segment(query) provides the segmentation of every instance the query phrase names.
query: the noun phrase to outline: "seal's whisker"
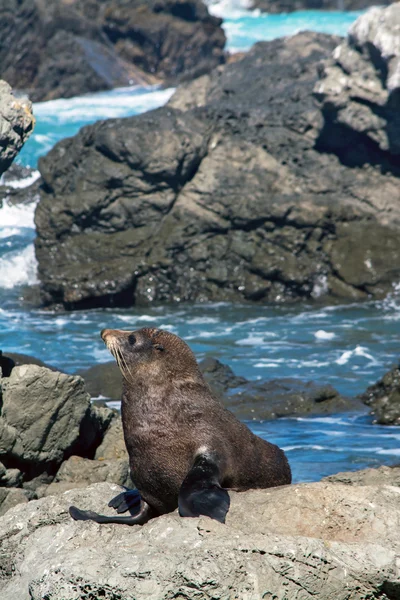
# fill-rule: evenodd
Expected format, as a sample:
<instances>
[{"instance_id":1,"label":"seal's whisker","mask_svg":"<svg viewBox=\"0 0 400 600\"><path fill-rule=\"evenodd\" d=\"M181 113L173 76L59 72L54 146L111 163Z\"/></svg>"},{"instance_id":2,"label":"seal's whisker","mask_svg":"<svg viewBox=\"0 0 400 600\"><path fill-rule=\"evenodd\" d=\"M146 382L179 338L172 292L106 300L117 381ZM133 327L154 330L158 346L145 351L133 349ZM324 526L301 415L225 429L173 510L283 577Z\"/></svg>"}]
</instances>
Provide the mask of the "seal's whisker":
<instances>
[{"instance_id":1,"label":"seal's whisker","mask_svg":"<svg viewBox=\"0 0 400 600\"><path fill-rule=\"evenodd\" d=\"M119 352L121 360L123 363L126 370L129 374L131 382L135 381L134 380L132 373L126 360L121 351L119 349Z\"/></svg>"},{"instance_id":2,"label":"seal's whisker","mask_svg":"<svg viewBox=\"0 0 400 600\"><path fill-rule=\"evenodd\" d=\"M114 347L115 351L115 356L118 366L120 369L123 375L127 380L131 379L132 381L132 374L120 349L117 345Z\"/></svg>"}]
</instances>

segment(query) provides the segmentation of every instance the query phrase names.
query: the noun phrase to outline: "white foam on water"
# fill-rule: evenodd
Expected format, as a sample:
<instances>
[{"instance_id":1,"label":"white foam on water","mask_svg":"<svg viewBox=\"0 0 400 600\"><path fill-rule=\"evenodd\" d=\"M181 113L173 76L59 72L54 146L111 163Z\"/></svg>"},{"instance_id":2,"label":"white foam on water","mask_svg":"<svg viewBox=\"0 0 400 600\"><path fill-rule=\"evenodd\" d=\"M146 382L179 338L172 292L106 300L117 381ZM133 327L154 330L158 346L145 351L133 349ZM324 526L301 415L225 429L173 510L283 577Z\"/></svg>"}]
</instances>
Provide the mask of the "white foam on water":
<instances>
[{"instance_id":1,"label":"white foam on water","mask_svg":"<svg viewBox=\"0 0 400 600\"><path fill-rule=\"evenodd\" d=\"M111 410L112 409L119 411L121 408L121 402L119 401L110 401L106 402L107 408L108 406Z\"/></svg>"},{"instance_id":2,"label":"white foam on water","mask_svg":"<svg viewBox=\"0 0 400 600\"><path fill-rule=\"evenodd\" d=\"M36 170L35 169L28 177L18 180L10 180L3 184L4 185L8 187L10 187L14 189L23 189L30 186L31 185L36 181L38 180L40 176L40 172Z\"/></svg>"},{"instance_id":3,"label":"white foam on water","mask_svg":"<svg viewBox=\"0 0 400 600\"><path fill-rule=\"evenodd\" d=\"M196 317L186 321L187 324L192 325L213 324L220 322L218 318L208 317Z\"/></svg>"},{"instance_id":4,"label":"white foam on water","mask_svg":"<svg viewBox=\"0 0 400 600\"><path fill-rule=\"evenodd\" d=\"M100 346L96 346L93 348L92 355L95 360L95 363L103 363L107 361L111 361L112 357L110 353L104 346L104 348L98 347Z\"/></svg>"},{"instance_id":5,"label":"white foam on water","mask_svg":"<svg viewBox=\"0 0 400 600\"><path fill-rule=\"evenodd\" d=\"M2 229L0 229L0 239L4 239L18 235L22 232L20 228L12 227L6 227Z\"/></svg>"},{"instance_id":6,"label":"white foam on water","mask_svg":"<svg viewBox=\"0 0 400 600\"><path fill-rule=\"evenodd\" d=\"M336 359L335 363L339 365L344 365L348 363L350 359L354 357L359 356L366 358L370 361L370 364L376 366L380 364L371 354L367 352L368 349L362 346L356 346L355 350L350 350L343 352L341 356L337 359Z\"/></svg>"},{"instance_id":7,"label":"white foam on water","mask_svg":"<svg viewBox=\"0 0 400 600\"><path fill-rule=\"evenodd\" d=\"M33 111L36 118L42 122L55 122L68 124L87 120L89 115L91 120L125 117L129 113L138 113L147 111L165 104L170 99L176 88L159 89L156 85L145 87L133 86L131 87L114 89L110 92L104 92L79 96L68 99L59 99L33 104ZM35 138L42 143L46 140L39 139L38 133Z\"/></svg>"},{"instance_id":8,"label":"white foam on water","mask_svg":"<svg viewBox=\"0 0 400 600\"><path fill-rule=\"evenodd\" d=\"M346 437L350 434L347 432L340 431L334 430L314 430L314 433L319 433L330 436L339 437ZM367 435L370 436L370 434Z\"/></svg>"},{"instance_id":9,"label":"white foam on water","mask_svg":"<svg viewBox=\"0 0 400 600\"><path fill-rule=\"evenodd\" d=\"M285 446L281 448L286 452L298 449L308 449L320 451L331 451L340 452L344 450L344 448L334 447L330 447L318 445L296 445L292 446Z\"/></svg>"},{"instance_id":10,"label":"white foam on water","mask_svg":"<svg viewBox=\"0 0 400 600\"><path fill-rule=\"evenodd\" d=\"M37 202L33 202L28 204L11 204L9 201L5 200L1 209L0 210L0 232L2 227L25 227L34 229L34 214Z\"/></svg>"},{"instance_id":11,"label":"white foam on water","mask_svg":"<svg viewBox=\"0 0 400 600\"><path fill-rule=\"evenodd\" d=\"M252 346L256 345L258 346L264 344L264 336L250 335L246 338L241 339L234 342L238 345L243 346Z\"/></svg>"},{"instance_id":12,"label":"white foam on water","mask_svg":"<svg viewBox=\"0 0 400 600\"><path fill-rule=\"evenodd\" d=\"M52 323L58 327L63 327L69 323L68 319L60 317L57 317Z\"/></svg>"},{"instance_id":13,"label":"white foam on water","mask_svg":"<svg viewBox=\"0 0 400 600\"><path fill-rule=\"evenodd\" d=\"M31 243L21 252L16 253L12 252L5 254L0 260L0 288L10 289L22 285L33 285L38 282L37 275L37 263L34 251L34 247Z\"/></svg>"},{"instance_id":14,"label":"white foam on water","mask_svg":"<svg viewBox=\"0 0 400 600\"><path fill-rule=\"evenodd\" d=\"M351 423L345 422L342 418L338 417L288 417L290 418L299 421L314 423L315 423L337 424L342 425L351 426Z\"/></svg>"},{"instance_id":15,"label":"white foam on water","mask_svg":"<svg viewBox=\"0 0 400 600\"><path fill-rule=\"evenodd\" d=\"M335 338L336 336L336 334L332 332L328 332L324 330L319 330L315 332L314 335L316 339L325 340L331 340Z\"/></svg>"},{"instance_id":16,"label":"white foam on water","mask_svg":"<svg viewBox=\"0 0 400 600\"><path fill-rule=\"evenodd\" d=\"M391 449L378 449L376 452L377 454L382 455L387 455L400 456L400 448L395 448Z\"/></svg>"},{"instance_id":17,"label":"white foam on water","mask_svg":"<svg viewBox=\"0 0 400 600\"><path fill-rule=\"evenodd\" d=\"M252 3L252 0L205 0L205 2L211 15L223 18L238 18L242 16L248 16L253 13L256 17L260 14L260 10L250 11Z\"/></svg>"}]
</instances>

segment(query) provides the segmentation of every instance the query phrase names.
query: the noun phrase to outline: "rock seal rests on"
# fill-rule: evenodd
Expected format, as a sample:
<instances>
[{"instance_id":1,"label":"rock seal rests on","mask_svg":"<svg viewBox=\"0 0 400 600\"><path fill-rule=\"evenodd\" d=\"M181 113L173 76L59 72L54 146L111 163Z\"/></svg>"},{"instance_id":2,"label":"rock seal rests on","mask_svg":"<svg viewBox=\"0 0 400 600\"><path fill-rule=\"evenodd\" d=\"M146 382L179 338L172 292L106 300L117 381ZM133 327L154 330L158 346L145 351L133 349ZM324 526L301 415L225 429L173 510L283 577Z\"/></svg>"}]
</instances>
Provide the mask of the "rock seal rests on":
<instances>
[{"instance_id":1,"label":"rock seal rests on","mask_svg":"<svg viewBox=\"0 0 400 600\"><path fill-rule=\"evenodd\" d=\"M252 488L267 488L291 483L290 467L283 451L276 446L256 436L213 396L199 369L194 354L183 340L169 332L150 327L133 332L105 329L100 335L115 358L124 377L121 410L125 441L130 461L131 476L138 490L126 490L108 503L119 513L130 511L130 516L107 516L70 507L70 515L77 520L93 520L99 523L143 524L151 518L175 510L178 506L181 517L205 515L224 523L230 504L227 488L240 491Z\"/></svg>"}]
</instances>

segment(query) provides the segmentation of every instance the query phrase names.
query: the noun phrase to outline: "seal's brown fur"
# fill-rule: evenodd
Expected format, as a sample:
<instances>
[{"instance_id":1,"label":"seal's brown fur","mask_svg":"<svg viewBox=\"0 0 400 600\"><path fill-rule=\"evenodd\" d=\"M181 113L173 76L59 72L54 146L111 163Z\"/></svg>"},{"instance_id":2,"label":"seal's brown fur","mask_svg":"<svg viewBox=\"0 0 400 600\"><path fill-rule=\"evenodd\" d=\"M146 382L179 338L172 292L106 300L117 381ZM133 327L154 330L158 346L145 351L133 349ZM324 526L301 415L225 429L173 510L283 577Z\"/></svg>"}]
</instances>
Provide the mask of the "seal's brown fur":
<instances>
[{"instance_id":1,"label":"seal's brown fur","mask_svg":"<svg viewBox=\"0 0 400 600\"><path fill-rule=\"evenodd\" d=\"M195 459L200 453L211 453L218 458L221 476L220 483L221 487L242 490L277 486L291 483L290 468L283 451L276 446L256 436L213 396L200 371L193 353L184 341L170 332L151 328L146 328L136 331L104 330L101 336L117 360L124 377L121 412L126 445L129 455L132 478L143 499L160 514L172 511L177 507L179 490Z\"/></svg>"}]
</instances>

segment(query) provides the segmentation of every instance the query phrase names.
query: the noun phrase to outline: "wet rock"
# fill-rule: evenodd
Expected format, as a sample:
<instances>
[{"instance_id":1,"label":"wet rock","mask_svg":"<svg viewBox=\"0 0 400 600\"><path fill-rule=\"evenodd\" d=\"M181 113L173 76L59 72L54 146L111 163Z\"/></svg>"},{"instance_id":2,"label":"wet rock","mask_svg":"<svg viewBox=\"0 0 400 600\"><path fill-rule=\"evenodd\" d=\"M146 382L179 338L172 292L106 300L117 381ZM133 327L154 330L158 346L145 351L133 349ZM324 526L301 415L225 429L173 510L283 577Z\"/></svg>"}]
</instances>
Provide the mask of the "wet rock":
<instances>
[{"instance_id":1,"label":"wet rock","mask_svg":"<svg viewBox=\"0 0 400 600\"><path fill-rule=\"evenodd\" d=\"M286 416L301 415L318 415L331 414L353 410L360 410L359 401L342 397L331 385L319 386L312 382L304 382L290 378L278 380L273 380L265 382L249 382L239 391L226 397L223 403L241 420L268 420Z\"/></svg>"},{"instance_id":2,"label":"wet rock","mask_svg":"<svg viewBox=\"0 0 400 600\"><path fill-rule=\"evenodd\" d=\"M248 383L245 378L236 376L231 368L227 365L212 357L207 357L198 363L204 378L214 393L218 397L222 397L231 389L237 388Z\"/></svg>"},{"instance_id":3,"label":"wet rock","mask_svg":"<svg viewBox=\"0 0 400 600\"><path fill-rule=\"evenodd\" d=\"M9 377L13 368L16 366L27 365L35 365L46 368L52 371L58 371L57 368L51 366L37 358L32 356L19 353L9 352L3 353L0 349L0 367L2 370L2 377Z\"/></svg>"},{"instance_id":4,"label":"wet rock","mask_svg":"<svg viewBox=\"0 0 400 600\"><path fill-rule=\"evenodd\" d=\"M36 101L75 96L80 94L135 84L153 84L165 79L178 79L183 76L192 77L209 70L224 60L223 50L225 39L220 20L209 15L206 6L199 0L110 0L106 1L82 0L67 2L58 0L45 4L32 0L13 2L2 0L0 4L0 37L3 42L0 52L0 73L16 88L29 91L31 98Z\"/></svg>"},{"instance_id":5,"label":"wet rock","mask_svg":"<svg viewBox=\"0 0 400 600\"><path fill-rule=\"evenodd\" d=\"M2 351L0 349L0 378L5 377L9 377L13 368L14 368L15 364L14 360L11 357L3 355ZM1 397L1 387L0 389L0 399Z\"/></svg>"},{"instance_id":6,"label":"wet rock","mask_svg":"<svg viewBox=\"0 0 400 600\"><path fill-rule=\"evenodd\" d=\"M365 392L359 396L360 400L372 409L371 413L374 417L376 423L388 425L400 425L400 366L396 366L389 371L375 384L369 386Z\"/></svg>"},{"instance_id":7,"label":"wet rock","mask_svg":"<svg viewBox=\"0 0 400 600\"><path fill-rule=\"evenodd\" d=\"M400 591L400 575L396 558L399 553L398 492L395 487L383 485L351 486L323 482L239 493L231 492L231 505L225 526L206 518L182 519L175 513L160 517L143 526L126 527L73 521L66 512L71 504L101 512L108 511L107 499L118 493L118 487L104 483L31 502L26 506L14 507L0 519L0 538L2 542L2 600L40 600L50 594L53 600L77 599L89 593L92 597L121 598L135 597L164 599L178 596L193 599L200 597L288 597L309 599L317 597L322 600L351 598L357 600L385 595L396 599Z\"/></svg>"},{"instance_id":8,"label":"wet rock","mask_svg":"<svg viewBox=\"0 0 400 600\"><path fill-rule=\"evenodd\" d=\"M0 175L6 171L32 132L34 124L34 119L31 108L31 103L28 99L16 98L13 94L10 85L4 81L0 81Z\"/></svg>"},{"instance_id":9,"label":"wet rock","mask_svg":"<svg viewBox=\"0 0 400 600\"><path fill-rule=\"evenodd\" d=\"M359 300L384 297L400 277L400 206L398 202L398 172L385 166L393 145L378 159L367 153L371 140L364 135L366 163L349 164L321 143L327 126L325 106L316 87L324 84L322 63L330 64L332 51L340 42L340 38L307 32L288 38L257 44L242 59L222 67L179 90L168 106L134 118L101 122L85 128L74 138L60 142L40 163L43 184L36 214L37 235L36 246L43 303L71 309L140 304L213 301L290 302L321 297L330 302L344 299Z\"/></svg>"},{"instance_id":10,"label":"wet rock","mask_svg":"<svg viewBox=\"0 0 400 600\"><path fill-rule=\"evenodd\" d=\"M378 468L370 468L358 471L350 472L344 472L332 475L325 478L321 481L325 481L349 485L364 485L368 486L373 485L387 485L400 487L400 466L386 467L385 465Z\"/></svg>"},{"instance_id":11,"label":"wet rock","mask_svg":"<svg viewBox=\"0 0 400 600\"><path fill-rule=\"evenodd\" d=\"M114 360L109 362L95 365L87 369L81 369L78 373L85 381L85 385L86 389L92 398L104 398L115 401L120 401L122 393L122 375Z\"/></svg>"},{"instance_id":12,"label":"wet rock","mask_svg":"<svg viewBox=\"0 0 400 600\"><path fill-rule=\"evenodd\" d=\"M108 408L91 408L90 397L84 387L84 381L79 377L67 375L34 365L25 365L13 368L9 378L1 378L2 398L0 421L0 459L8 469L17 468L23 472L26 481L45 471L50 472L56 470L63 460L75 453L89 456L93 454L110 422L113 413Z\"/></svg>"}]
</instances>

